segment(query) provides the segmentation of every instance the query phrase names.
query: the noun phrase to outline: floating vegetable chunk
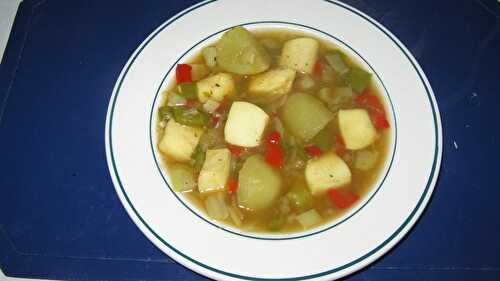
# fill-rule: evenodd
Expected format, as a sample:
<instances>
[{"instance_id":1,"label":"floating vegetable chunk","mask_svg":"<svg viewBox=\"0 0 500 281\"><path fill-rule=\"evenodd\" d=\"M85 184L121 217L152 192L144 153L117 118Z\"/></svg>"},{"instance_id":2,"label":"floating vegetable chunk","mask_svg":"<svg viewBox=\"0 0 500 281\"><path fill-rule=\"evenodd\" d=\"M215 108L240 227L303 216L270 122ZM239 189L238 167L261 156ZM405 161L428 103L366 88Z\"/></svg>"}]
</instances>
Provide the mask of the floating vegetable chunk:
<instances>
[{"instance_id":1,"label":"floating vegetable chunk","mask_svg":"<svg viewBox=\"0 0 500 281\"><path fill-rule=\"evenodd\" d=\"M246 159L239 173L239 186L237 192L237 196L239 205L247 209L254 210L263 210L272 206L272 205L278 198L281 192L282 186L281 176L277 170L266 163L265 159L260 155L253 155Z\"/></svg>"},{"instance_id":2,"label":"floating vegetable chunk","mask_svg":"<svg viewBox=\"0 0 500 281\"><path fill-rule=\"evenodd\" d=\"M167 124L164 130L163 136L159 144L159 150L163 153L172 158L180 162L188 162L191 158L191 156L195 149L201 136L203 133L204 129L199 127L192 127L179 124L175 120L171 119Z\"/></svg>"},{"instance_id":3,"label":"floating vegetable chunk","mask_svg":"<svg viewBox=\"0 0 500 281\"><path fill-rule=\"evenodd\" d=\"M312 138L324 128L334 117L333 113L329 111L326 107L320 100L313 96L307 94L300 93L291 95L283 107L281 114L282 120L286 128L289 129L292 134L306 141Z\"/></svg>"},{"instance_id":4,"label":"floating vegetable chunk","mask_svg":"<svg viewBox=\"0 0 500 281\"><path fill-rule=\"evenodd\" d=\"M228 180L230 171L231 152L226 148L219 149L207 150L204 163L199 175L198 180L198 186L200 193L210 192L217 191L225 189L226 184Z\"/></svg>"},{"instance_id":5,"label":"floating vegetable chunk","mask_svg":"<svg viewBox=\"0 0 500 281\"><path fill-rule=\"evenodd\" d=\"M282 52L279 63L282 66L288 67L304 73L312 73L315 63L316 63L319 46L319 43L315 39L303 37L304 38L299 38L290 40L285 43L283 47Z\"/></svg>"},{"instance_id":6,"label":"floating vegetable chunk","mask_svg":"<svg viewBox=\"0 0 500 281\"><path fill-rule=\"evenodd\" d=\"M248 102L234 102L231 107L224 130L225 140L231 144L244 147L254 147L260 144L264 130L269 120L268 116L260 107Z\"/></svg>"},{"instance_id":7,"label":"floating vegetable chunk","mask_svg":"<svg viewBox=\"0 0 500 281\"><path fill-rule=\"evenodd\" d=\"M217 63L223 70L233 73L244 75L260 73L268 69L271 62L271 58L265 49L252 33L242 27L235 27L224 34L216 45Z\"/></svg>"},{"instance_id":8,"label":"floating vegetable chunk","mask_svg":"<svg viewBox=\"0 0 500 281\"><path fill-rule=\"evenodd\" d=\"M269 100L277 98L287 93L291 90L292 84L295 78L295 70L284 68L280 68L278 69L273 69L261 74L255 76L250 80L249 85L249 92L253 95L259 97L264 97L269 99Z\"/></svg>"},{"instance_id":9,"label":"floating vegetable chunk","mask_svg":"<svg viewBox=\"0 0 500 281\"><path fill-rule=\"evenodd\" d=\"M330 188L335 188L345 186L351 182L351 172L347 164L338 156L334 153L327 153L320 157L308 161L305 171L305 176L310 190L313 195L318 195L323 193Z\"/></svg>"},{"instance_id":10,"label":"floating vegetable chunk","mask_svg":"<svg viewBox=\"0 0 500 281\"><path fill-rule=\"evenodd\" d=\"M377 134L376 130L373 125L371 121L370 117L367 111L363 109L347 109L345 110L339 110L338 117L339 127L345 144L347 149L355 150L364 148L370 145L376 140Z\"/></svg>"},{"instance_id":11,"label":"floating vegetable chunk","mask_svg":"<svg viewBox=\"0 0 500 281\"><path fill-rule=\"evenodd\" d=\"M201 80L197 83L198 97L201 102L205 102L210 99L212 100L219 101L223 100L226 96L232 96L235 92L235 86L234 81L231 75L226 73L220 73Z\"/></svg>"}]
</instances>

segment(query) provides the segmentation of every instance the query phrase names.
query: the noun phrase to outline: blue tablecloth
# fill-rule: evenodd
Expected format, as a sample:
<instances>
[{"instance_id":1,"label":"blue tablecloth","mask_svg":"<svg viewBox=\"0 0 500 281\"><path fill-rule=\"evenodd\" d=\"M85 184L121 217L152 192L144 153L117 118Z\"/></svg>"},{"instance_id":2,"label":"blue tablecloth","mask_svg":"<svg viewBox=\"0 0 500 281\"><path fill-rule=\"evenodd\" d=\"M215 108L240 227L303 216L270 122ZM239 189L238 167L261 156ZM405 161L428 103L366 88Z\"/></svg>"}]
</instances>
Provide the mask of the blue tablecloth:
<instances>
[{"instance_id":1,"label":"blue tablecloth","mask_svg":"<svg viewBox=\"0 0 500 281\"><path fill-rule=\"evenodd\" d=\"M112 89L121 69L133 51L152 30L173 15L197 1L87 1L25 0L20 6L1 68L0 79L0 266L7 276L84 280L199 280L204 278L176 263L150 243L129 218L114 192L105 159L104 134L105 114ZM434 90L441 111L444 134L444 154L440 178L431 201L420 220L408 235L390 252L367 268L348 277L356 280L500 280L500 218L500 173L498 168L500 137L500 3L494 0L446 1L373 1L351 0L345 2L372 16L396 35L412 52L427 75Z\"/></svg>"}]
</instances>

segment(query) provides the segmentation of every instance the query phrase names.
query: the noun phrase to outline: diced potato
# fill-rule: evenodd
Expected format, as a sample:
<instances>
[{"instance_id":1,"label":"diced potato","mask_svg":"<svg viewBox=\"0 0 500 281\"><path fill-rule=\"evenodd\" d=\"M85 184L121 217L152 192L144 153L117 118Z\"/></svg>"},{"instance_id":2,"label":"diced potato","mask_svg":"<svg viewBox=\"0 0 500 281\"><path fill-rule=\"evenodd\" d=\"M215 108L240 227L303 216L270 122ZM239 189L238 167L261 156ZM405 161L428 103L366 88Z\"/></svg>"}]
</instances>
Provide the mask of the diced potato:
<instances>
[{"instance_id":1,"label":"diced potato","mask_svg":"<svg viewBox=\"0 0 500 281\"><path fill-rule=\"evenodd\" d=\"M277 69L274 69L258 75L251 78L248 88L249 91L252 95L260 97L265 97L269 99L274 99L279 97L287 93L291 90L292 85L295 78L295 70L287 68L281 68Z\"/></svg>"},{"instance_id":2,"label":"diced potato","mask_svg":"<svg viewBox=\"0 0 500 281\"><path fill-rule=\"evenodd\" d=\"M290 96L283 107L281 114L282 120L286 128L294 135L306 141L310 140L312 138L328 124L334 117L334 116L319 99L311 95L299 93Z\"/></svg>"},{"instance_id":3,"label":"diced potato","mask_svg":"<svg viewBox=\"0 0 500 281\"><path fill-rule=\"evenodd\" d=\"M254 147L259 145L265 128L269 120L269 116L260 108L252 103L244 102L234 102L230 109L224 130L225 140L231 144L244 147Z\"/></svg>"},{"instance_id":4,"label":"diced potato","mask_svg":"<svg viewBox=\"0 0 500 281\"><path fill-rule=\"evenodd\" d=\"M210 72L209 68L206 65L202 64L190 64L191 68L191 72L192 78L193 81L197 81L201 79L206 77Z\"/></svg>"},{"instance_id":5,"label":"diced potato","mask_svg":"<svg viewBox=\"0 0 500 281\"><path fill-rule=\"evenodd\" d=\"M197 82L198 92L198 98L201 102L205 102L210 99L217 101L221 101L227 96L232 96L235 92L235 86L234 81L231 75L226 73L219 73L212 76L206 78Z\"/></svg>"},{"instance_id":6,"label":"diced potato","mask_svg":"<svg viewBox=\"0 0 500 281\"><path fill-rule=\"evenodd\" d=\"M278 171L274 168L267 164L263 156L257 154L246 159L239 173L239 186L237 190L237 197L239 205L247 209L256 211L266 209L272 206L276 201L281 193L282 183L281 177Z\"/></svg>"},{"instance_id":7,"label":"diced potato","mask_svg":"<svg viewBox=\"0 0 500 281\"><path fill-rule=\"evenodd\" d=\"M192 127L179 124L172 119L168 121L168 122L164 130L164 134L159 144L159 150L166 155L180 162L186 162L190 161L192 153L193 153L198 143L200 138L203 133L204 129L199 127Z\"/></svg>"},{"instance_id":8,"label":"diced potato","mask_svg":"<svg viewBox=\"0 0 500 281\"><path fill-rule=\"evenodd\" d=\"M229 207L225 200L225 195L221 192L217 192L217 193L209 195L205 200L204 205L207 212L210 217L214 219L220 220L224 220L228 218L229 216Z\"/></svg>"},{"instance_id":9,"label":"diced potato","mask_svg":"<svg viewBox=\"0 0 500 281\"><path fill-rule=\"evenodd\" d=\"M321 217L315 209L311 209L311 210L305 212L301 214L296 216L297 221L301 224L304 229L310 228L310 227L315 225L321 222Z\"/></svg>"},{"instance_id":10,"label":"diced potato","mask_svg":"<svg viewBox=\"0 0 500 281\"><path fill-rule=\"evenodd\" d=\"M173 184L174 189L178 192L184 192L193 190L196 186L196 181L194 175L194 171L192 167L188 165L184 164L173 164L169 166L169 174Z\"/></svg>"},{"instance_id":11,"label":"diced potato","mask_svg":"<svg viewBox=\"0 0 500 281\"><path fill-rule=\"evenodd\" d=\"M305 175L308 186L312 194L315 195L321 194L331 188L337 188L349 184L351 181L351 173L349 168L345 162L338 156L334 153L328 153L319 157L308 161L305 171Z\"/></svg>"},{"instance_id":12,"label":"diced potato","mask_svg":"<svg viewBox=\"0 0 500 281\"><path fill-rule=\"evenodd\" d=\"M198 180L198 184L199 192L202 193L216 191L225 189L226 183L229 177L230 170L231 156L229 149L225 148L220 149L206 150L205 160L199 175Z\"/></svg>"},{"instance_id":13,"label":"diced potato","mask_svg":"<svg viewBox=\"0 0 500 281\"><path fill-rule=\"evenodd\" d=\"M339 128L343 139L347 148L353 150L361 149L366 147L373 143L376 139L377 133L371 121L370 117L368 113L365 109L350 109L346 110L339 110L338 115Z\"/></svg>"},{"instance_id":14,"label":"diced potato","mask_svg":"<svg viewBox=\"0 0 500 281\"><path fill-rule=\"evenodd\" d=\"M312 73L315 64L317 59L319 44L315 39L302 37L304 38L298 38L287 41L284 45L282 51L279 64L296 70L301 72L308 73Z\"/></svg>"},{"instance_id":15,"label":"diced potato","mask_svg":"<svg viewBox=\"0 0 500 281\"><path fill-rule=\"evenodd\" d=\"M238 26L226 32L219 41L216 46L217 58L217 64L226 71L237 74L246 75L256 74L265 71L269 68L271 62L271 58L263 46L255 37L255 36L243 27Z\"/></svg>"}]
</instances>

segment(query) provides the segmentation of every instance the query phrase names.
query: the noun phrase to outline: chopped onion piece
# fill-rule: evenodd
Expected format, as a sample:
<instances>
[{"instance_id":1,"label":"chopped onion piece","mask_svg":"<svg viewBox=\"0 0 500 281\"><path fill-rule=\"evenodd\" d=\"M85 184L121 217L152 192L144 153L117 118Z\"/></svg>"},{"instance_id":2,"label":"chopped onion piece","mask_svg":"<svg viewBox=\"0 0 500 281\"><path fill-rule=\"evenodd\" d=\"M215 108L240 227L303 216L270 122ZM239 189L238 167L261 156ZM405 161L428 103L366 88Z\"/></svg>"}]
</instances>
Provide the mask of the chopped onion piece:
<instances>
[{"instance_id":1,"label":"chopped onion piece","mask_svg":"<svg viewBox=\"0 0 500 281\"><path fill-rule=\"evenodd\" d=\"M211 195L206 198L205 203L205 207L208 214L211 218L219 220L224 220L228 218L229 216L229 212L228 207L225 201L224 194L220 192Z\"/></svg>"}]
</instances>

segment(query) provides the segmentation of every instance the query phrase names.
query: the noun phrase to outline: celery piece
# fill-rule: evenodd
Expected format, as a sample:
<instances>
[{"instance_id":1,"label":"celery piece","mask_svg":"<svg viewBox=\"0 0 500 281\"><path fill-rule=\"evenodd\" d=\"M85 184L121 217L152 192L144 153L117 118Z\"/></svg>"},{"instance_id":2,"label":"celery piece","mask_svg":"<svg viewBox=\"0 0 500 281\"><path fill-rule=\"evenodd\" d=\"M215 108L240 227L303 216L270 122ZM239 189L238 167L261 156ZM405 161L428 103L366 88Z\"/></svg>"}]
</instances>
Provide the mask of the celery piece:
<instances>
[{"instance_id":1,"label":"celery piece","mask_svg":"<svg viewBox=\"0 0 500 281\"><path fill-rule=\"evenodd\" d=\"M178 86L178 90L180 94L181 95L186 98L189 99L197 99L198 95L198 89L196 83L184 83L179 85Z\"/></svg>"},{"instance_id":2,"label":"celery piece","mask_svg":"<svg viewBox=\"0 0 500 281\"><path fill-rule=\"evenodd\" d=\"M330 52L325 55L325 58L328 63L335 71L341 75L345 74L349 71L349 67L346 63L343 58L343 54L338 51L332 51L334 52Z\"/></svg>"},{"instance_id":3,"label":"celery piece","mask_svg":"<svg viewBox=\"0 0 500 281\"><path fill-rule=\"evenodd\" d=\"M313 204L313 198L305 182L299 181L294 183L292 187L288 192L286 196L290 201L293 208L300 212L306 211L312 208Z\"/></svg>"},{"instance_id":4,"label":"celery piece","mask_svg":"<svg viewBox=\"0 0 500 281\"><path fill-rule=\"evenodd\" d=\"M370 82L371 74L360 68L356 67L354 67L346 74L345 78L348 83L351 87L354 90L359 93L363 92L366 87L367 87L369 82Z\"/></svg>"},{"instance_id":5,"label":"celery piece","mask_svg":"<svg viewBox=\"0 0 500 281\"><path fill-rule=\"evenodd\" d=\"M208 114L205 113L198 110L194 108L180 107L176 107L174 108L173 109L173 116L175 121L183 125L192 126L204 126L208 124L209 122L209 118Z\"/></svg>"},{"instance_id":6,"label":"celery piece","mask_svg":"<svg viewBox=\"0 0 500 281\"><path fill-rule=\"evenodd\" d=\"M162 120L169 120L172 116L172 108L168 106L162 106L158 109L159 119Z\"/></svg>"},{"instance_id":7,"label":"celery piece","mask_svg":"<svg viewBox=\"0 0 500 281\"><path fill-rule=\"evenodd\" d=\"M200 171L205 160L205 151L203 151L199 145L193 154L192 157L194 169L197 171Z\"/></svg>"},{"instance_id":8,"label":"celery piece","mask_svg":"<svg viewBox=\"0 0 500 281\"><path fill-rule=\"evenodd\" d=\"M320 148L322 152L325 152L331 149L333 145L333 138L332 134L330 134L328 127L321 131L316 135L313 137L312 142L315 145L319 148Z\"/></svg>"}]
</instances>

